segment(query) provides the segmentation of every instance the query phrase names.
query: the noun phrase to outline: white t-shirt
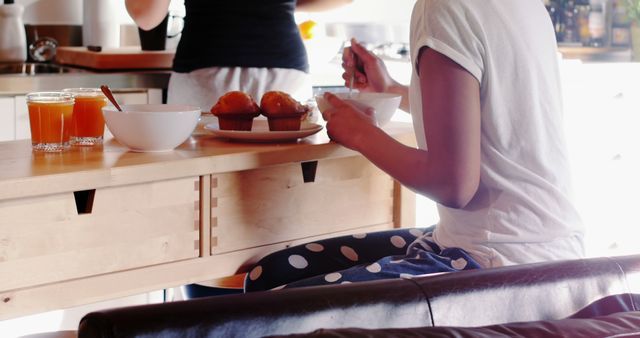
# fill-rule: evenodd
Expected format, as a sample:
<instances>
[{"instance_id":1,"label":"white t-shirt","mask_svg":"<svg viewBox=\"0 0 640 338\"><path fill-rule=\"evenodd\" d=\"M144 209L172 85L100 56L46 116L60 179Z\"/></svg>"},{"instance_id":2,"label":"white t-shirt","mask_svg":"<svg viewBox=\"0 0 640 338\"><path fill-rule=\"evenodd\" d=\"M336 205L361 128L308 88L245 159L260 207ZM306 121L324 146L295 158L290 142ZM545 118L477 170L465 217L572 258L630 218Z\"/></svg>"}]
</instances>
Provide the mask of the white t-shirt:
<instances>
[{"instance_id":1,"label":"white t-shirt","mask_svg":"<svg viewBox=\"0 0 640 338\"><path fill-rule=\"evenodd\" d=\"M411 19L411 58L414 66L410 90L411 110L419 148L427 149L425 133L422 127L422 106L418 76L415 71L419 49L426 46L446 56L463 67L479 81L481 102L481 171L479 189L470 204L459 210L438 205L440 220L434 234L435 242L444 247L457 247L465 249L484 267L490 267L549 260L578 258L584 256L582 222L571 200L571 193L568 157L563 131L563 118L556 41L550 18L541 0L417 0Z\"/></svg>"}]
</instances>

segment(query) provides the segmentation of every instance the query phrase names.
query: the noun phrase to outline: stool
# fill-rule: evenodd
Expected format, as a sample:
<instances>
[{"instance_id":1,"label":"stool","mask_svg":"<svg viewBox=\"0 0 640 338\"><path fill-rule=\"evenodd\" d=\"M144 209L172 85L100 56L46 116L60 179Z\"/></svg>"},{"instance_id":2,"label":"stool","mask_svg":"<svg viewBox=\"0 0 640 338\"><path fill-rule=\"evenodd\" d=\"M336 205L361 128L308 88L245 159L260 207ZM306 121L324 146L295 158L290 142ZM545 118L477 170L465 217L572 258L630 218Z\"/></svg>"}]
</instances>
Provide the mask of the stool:
<instances>
[{"instance_id":1,"label":"stool","mask_svg":"<svg viewBox=\"0 0 640 338\"><path fill-rule=\"evenodd\" d=\"M244 281L246 273L234 275L196 284L189 284L182 287L186 299L190 299L223 295L244 293Z\"/></svg>"}]
</instances>

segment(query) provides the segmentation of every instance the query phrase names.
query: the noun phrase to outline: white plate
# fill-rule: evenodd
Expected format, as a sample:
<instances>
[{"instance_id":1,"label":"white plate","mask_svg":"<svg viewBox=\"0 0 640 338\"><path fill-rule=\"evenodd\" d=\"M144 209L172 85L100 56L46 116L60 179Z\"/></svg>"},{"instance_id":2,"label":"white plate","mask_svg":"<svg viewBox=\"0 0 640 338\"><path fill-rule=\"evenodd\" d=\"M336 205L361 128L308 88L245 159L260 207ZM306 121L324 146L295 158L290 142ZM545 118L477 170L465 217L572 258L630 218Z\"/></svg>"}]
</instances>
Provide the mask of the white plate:
<instances>
[{"instance_id":1,"label":"white plate","mask_svg":"<svg viewBox=\"0 0 640 338\"><path fill-rule=\"evenodd\" d=\"M217 122L207 124L204 128L216 136L224 137L235 140L257 142L295 141L295 140L309 136L322 130L323 126L314 123L302 122L300 131L270 131L266 120L253 120L252 131L221 130Z\"/></svg>"}]
</instances>

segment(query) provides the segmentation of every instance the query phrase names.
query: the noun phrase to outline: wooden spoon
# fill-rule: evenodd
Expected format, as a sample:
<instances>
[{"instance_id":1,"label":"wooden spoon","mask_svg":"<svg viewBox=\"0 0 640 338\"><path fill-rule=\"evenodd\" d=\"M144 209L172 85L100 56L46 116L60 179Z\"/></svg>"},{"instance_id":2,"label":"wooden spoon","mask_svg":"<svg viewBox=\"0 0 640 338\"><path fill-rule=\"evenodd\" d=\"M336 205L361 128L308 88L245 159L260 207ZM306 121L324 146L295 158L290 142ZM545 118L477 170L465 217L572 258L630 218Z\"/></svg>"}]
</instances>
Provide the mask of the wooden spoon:
<instances>
[{"instance_id":1,"label":"wooden spoon","mask_svg":"<svg viewBox=\"0 0 640 338\"><path fill-rule=\"evenodd\" d=\"M121 108L115 99L112 92L108 86L106 85L101 85L100 88L105 95L109 100L116 108L118 111L122 112L122 110Z\"/></svg>"}]
</instances>

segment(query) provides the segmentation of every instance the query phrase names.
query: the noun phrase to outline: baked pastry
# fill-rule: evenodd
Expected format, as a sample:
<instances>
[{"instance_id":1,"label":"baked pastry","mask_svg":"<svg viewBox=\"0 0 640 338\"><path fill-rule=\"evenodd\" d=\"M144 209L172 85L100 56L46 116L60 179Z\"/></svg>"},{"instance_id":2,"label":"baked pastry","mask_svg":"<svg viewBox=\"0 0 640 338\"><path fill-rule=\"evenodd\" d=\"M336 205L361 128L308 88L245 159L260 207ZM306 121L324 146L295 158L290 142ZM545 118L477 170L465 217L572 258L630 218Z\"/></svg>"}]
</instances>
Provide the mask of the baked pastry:
<instances>
[{"instance_id":1,"label":"baked pastry","mask_svg":"<svg viewBox=\"0 0 640 338\"><path fill-rule=\"evenodd\" d=\"M285 131L300 130L301 125L301 121L305 115L309 113L309 107L302 105L288 94L280 91L269 91L263 95L260 102L260 106L263 115L267 117L270 131Z\"/></svg>"},{"instance_id":2,"label":"baked pastry","mask_svg":"<svg viewBox=\"0 0 640 338\"><path fill-rule=\"evenodd\" d=\"M211 113L217 117L219 121L219 126L221 130L234 130L249 131L251 130L254 118L261 114L260 108L251 96L241 91L230 91L221 96L215 105L211 109Z\"/></svg>"}]
</instances>

